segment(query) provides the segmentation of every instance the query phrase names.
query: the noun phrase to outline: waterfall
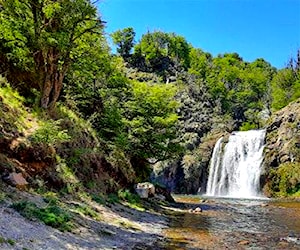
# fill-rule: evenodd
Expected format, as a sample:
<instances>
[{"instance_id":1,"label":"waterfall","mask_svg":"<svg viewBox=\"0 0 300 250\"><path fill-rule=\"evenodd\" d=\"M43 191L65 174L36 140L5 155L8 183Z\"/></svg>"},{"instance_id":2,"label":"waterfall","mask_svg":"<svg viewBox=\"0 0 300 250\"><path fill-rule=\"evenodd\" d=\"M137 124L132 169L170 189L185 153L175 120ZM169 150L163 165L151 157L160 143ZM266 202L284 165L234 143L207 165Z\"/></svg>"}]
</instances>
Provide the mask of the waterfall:
<instances>
[{"instance_id":1,"label":"waterfall","mask_svg":"<svg viewBox=\"0 0 300 250\"><path fill-rule=\"evenodd\" d=\"M206 195L211 196L222 196L240 198L251 198L259 196L259 181L261 173L261 165L263 158L263 150L264 146L265 130L252 130L244 132L235 132L230 135L228 142L224 148L223 138L220 138L215 145L210 163Z\"/></svg>"}]
</instances>

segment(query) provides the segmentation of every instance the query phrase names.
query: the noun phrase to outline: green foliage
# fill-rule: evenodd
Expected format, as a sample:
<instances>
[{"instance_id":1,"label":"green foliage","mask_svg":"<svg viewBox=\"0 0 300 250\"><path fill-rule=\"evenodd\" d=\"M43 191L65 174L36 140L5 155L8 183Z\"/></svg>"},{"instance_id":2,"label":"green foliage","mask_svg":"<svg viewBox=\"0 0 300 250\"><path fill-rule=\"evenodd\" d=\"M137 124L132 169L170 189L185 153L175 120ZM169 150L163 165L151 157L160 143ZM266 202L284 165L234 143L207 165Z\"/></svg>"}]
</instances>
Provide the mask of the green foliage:
<instances>
[{"instance_id":1,"label":"green foliage","mask_svg":"<svg viewBox=\"0 0 300 250\"><path fill-rule=\"evenodd\" d=\"M279 110L279 109L284 107L292 101L295 100L300 97L300 70L299 68L296 72L292 69L287 68L287 69L280 70L276 75L272 81L272 97L273 99L272 106L274 110Z\"/></svg>"},{"instance_id":2,"label":"green foliage","mask_svg":"<svg viewBox=\"0 0 300 250\"><path fill-rule=\"evenodd\" d=\"M98 203L98 204L105 205L106 201L105 202L105 197L101 194L96 195L98 194L92 194L92 200Z\"/></svg>"},{"instance_id":3,"label":"green foliage","mask_svg":"<svg viewBox=\"0 0 300 250\"><path fill-rule=\"evenodd\" d=\"M49 204L52 205L56 205L58 203L59 199L58 195L56 194L58 193L50 192L46 192L44 195L44 201Z\"/></svg>"},{"instance_id":4,"label":"green foliage","mask_svg":"<svg viewBox=\"0 0 300 250\"><path fill-rule=\"evenodd\" d=\"M284 197L287 196L294 196L299 193L300 189L300 163L298 162L295 162L291 163L286 163L282 164L276 169L272 169L269 176L270 180L269 187L272 196Z\"/></svg>"},{"instance_id":5,"label":"green foliage","mask_svg":"<svg viewBox=\"0 0 300 250\"><path fill-rule=\"evenodd\" d=\"M120 200L117 194L113 193L109 193L111 194L108 194L107 201L112 204L115 204L120 202Z\"/></svg>"},{"instance_id":6,"label":"green foliage","mask_svg":"<svg viewBox=\"0 0 300 250\"><path fill-rule=\"evenodd\" d=\"M78 213L82 214L86 216L88 216L97 220L100 220L101 219L99 213L98 213L93 209L89 206L84 204L85 205L76 205L74 209L72 210Z\"/></svg>"},{"instance_id":7,"label":"green foliage","mask_svg":"<svg viewBox=\"0 0 300 250\"><path fill-rule=\"evenodd\" d=\"M138 204L140 201L140 197L136 194L131 193L128 189L124 189L126 190L119 190L118 193L118 197L122 200L127 201L129 203L134 204Z\"/></svg>"},{"instance_id":8,"label":"green foliage","mask_svg":"<svg viewBox=\"0 0 300 250\"><path fill-rule=\"evenodd\" d=\"M129 151L128 153L141 159L146 159L153 158L162 160L178 153L181 149L179 145L175 140L177 139L177 129L178 117L176 113L176 109L179 104L174 99L177 90L176 87L170 84L166 85L159 84L151 85L146 83L132 82L132 97L125 104L124 117L123 121L128 131Z\"/></svg>"},{"instance_id":9,"label":"green foliage","mask_svg":"<svg viewBox=\"0 0 300 250\"><path fill-rule=\"evenodd\" d=\"M192 48L189 55L190 59L190 66L188 70L190 73L201 77L201 78L205 79L209 72L210 67L212 62L212 55L208 53L204 53L201 49Z\"/></svg>"},{"instance_id":10,"label":"green foliage","mask_svg":"<svg viewBox=\"0 0 300 250\"><path fill-rule=\"evenodd\" d=\"M78 178L75 174L73 169L72 169L66 164L66 160L62 159L57 155L56 158L58 165L57 163L56 170L57 174L64 182L66 184L63 191L70 194L74 194L76 189L77 191L81 184Z\"/></svg>"},{"instance_id":11,"label":"green foliage","mask_svg":"<svg viewBox=\"0 0 300 250\"><path fill-rule=\"evenodd\" d=\"M274 73L274 69L266 62L262 59L258 59L250 64L245 62L235 53L231 54L225 54L213 59L211 69L206 79L209 91L213 98L221 103L222 111L223 114L229 113L237 122L239 126L244 122L255 124L259 128L261 121L260 122L259 112L260 112L268 107L270 102L269 87L270 82Z\"/></svg>"},{"instance_id":12,"label":"green foliage","mask_svg":"<svg viewBox=\"0 0 300 250\"><path fill-rule=\"evenodd\" d=\"M117 46L117 52L122 56L125 61L130 57L130 53L134 45L134 41L135 33L133 29L134 28L129 27L127 28L122 29L124 30L117 30L116 32L112 33L111 38L112 36L113 41Z\"/></svg>"},{"instance_id":13,"label":"green foliage","mask_svg":"<svg viewBox=\"0 0 300 250\"><path fill-rule=\"evenodd\" d=\"M26 115L28 114L23 105L24 98L20 96L18 92L11 87L8 83L5 78L0 75L0 123L2 128L2 132L0 132L0 137L4 130L7 134L12 133L17 133L22 132L27 126L25 119Z\"/></svg>"},{"instance_id":14,"label":"green foliage","mask_svg":"<svg viewBox=\"0 0 300 250\"><path fill-rule=\"evenodd\" d=\"M16 243L16 241L12 239L5 239L4 237L0 237L0 244L5 243L10 244L8 245L14 246Z\"/></svg>"},{"instance_id":15,"label":"green foliage","mask_svg":"<svg viewBox=\"0 0 300 250\"><path fill-rule=\"evenodd\" d=\"M32 80L35 87L39 89L41 93L41 106L44 108L53 108L60 94L65 75L73 61L74 61L87 50L92 50L95 43L99 42L102 32L102 21L98 18L96 7L92 5L90 1L85 0L45 1L35 1L27 0L23 1L15 0L8 0L1 3L0 22L0 38L2 51L10 65L13 67L25 68L30 77L26 79L27 83Z\"/></svg>"},{"instance_id":16,"label":"green foliage","mask_svg":"<svg viewBox=\"0 0 300 250\"><path fill-rule=\"evenodd\" d=\"M70 136L68 135L67 130L61 130L60 124L61 120L54 121L50 120L42 123L38 129L32 134L30 138L32 142L37 143L41 143L55 146L60 143L70 140Z\"/></svg>"},{"instance_id":17,"label":"green foliage","mask_svg":"<svg viewBox=\"0 0 300 250\"><path fill-rule=\"evenodd\" d=\"M4 202L6 198L6 194L5 193L0 191L0 203Z\"/></svg>"},{"instance_id":18,"label":"green foliage","mask_svg":"<svg viewBox=\"0 0 300 250\"><path fill-rule=\"evenodd\" d=\"M12 204L12 208L13 208L20 213L20 214L29 219L36 218L42 221L47 225L57 228L62 231L71 231L72 227L70 214L63 209L56 205L50 205L50 204L43 208L41 208L37 207L37 205L31 202L26 201L23 201L15 203Z\"/></svg>"},{"instance_id":19,"label":"green foliage","mask_svg":"<svg viewBox=\"0 0 300 250\"><path fill-rule=\"evenodd\" d=\"M244 122L240 128L240 131L246 131L254 129L258 129L258 128L255 124L248 122Z\"/></svg>"},{"instance_id":20,"label":"green foliage","mask_svg":"<svg viewBox=\"0 0 300 250\"><path fill-rule=\"evenodd\" d=\"M190 62L189 54L190 50L190 46L187 42L184 37L177 35L173 33L165 33L160 31L156 31L151 33L149 32L143 35L140 41L134 48L134 57L145 62L148 68L155 72L157 72L160 74L165 74L165 71L169 71L171 66L177 69L183 68L188 69Z\"/></svg>"}]
</instances>

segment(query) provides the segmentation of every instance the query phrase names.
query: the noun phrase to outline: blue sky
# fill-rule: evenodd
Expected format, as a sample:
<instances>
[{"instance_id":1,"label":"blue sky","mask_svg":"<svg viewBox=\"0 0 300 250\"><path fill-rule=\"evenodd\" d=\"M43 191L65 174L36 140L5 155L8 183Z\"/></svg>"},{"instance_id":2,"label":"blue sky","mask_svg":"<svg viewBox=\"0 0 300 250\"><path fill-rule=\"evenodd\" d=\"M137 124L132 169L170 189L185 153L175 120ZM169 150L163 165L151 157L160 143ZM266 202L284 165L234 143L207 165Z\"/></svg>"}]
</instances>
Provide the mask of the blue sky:
<instances>
[{"instance_id":1,"label":"blue sky","mask_svg":"<svg viewBox=\"0 0 300 250\"><path fill-rule=\"evenodd\" d=\"M106 27L106 32L109 33L127 27L133 27L136 33L136 40L138 41L142 35L148 31L153 31L158 30L166 32L174 32L182 36L195 47L199 48L214 55L230 52L236 52L246 61L252 61L258 58L263 58L279 69L284 67L289 58L296 55L297 49L300 49L300 0L99 0L98 5L99 11L103 19L107 22Z\"/></svg>"}]
</instances>

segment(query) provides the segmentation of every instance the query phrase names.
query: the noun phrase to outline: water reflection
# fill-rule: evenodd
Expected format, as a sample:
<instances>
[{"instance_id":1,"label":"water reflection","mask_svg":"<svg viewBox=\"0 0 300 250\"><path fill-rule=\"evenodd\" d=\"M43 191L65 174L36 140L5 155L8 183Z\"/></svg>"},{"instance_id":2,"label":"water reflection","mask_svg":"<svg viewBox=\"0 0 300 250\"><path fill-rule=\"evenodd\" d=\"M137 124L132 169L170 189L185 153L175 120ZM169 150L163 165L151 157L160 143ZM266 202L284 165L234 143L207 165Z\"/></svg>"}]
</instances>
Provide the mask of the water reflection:
<instances>
[{"instance_id":1,"label":"water reflection","mask_svg":"<svg viewBox=\"0 0 300 250\"><path fill-rule=\"evenodd\" d=\"M300 249L300 203L276 203L271 200L252 200L220 199L209 199L204 204L200 197L186 196L181 197L175 197L177 201L185 203L187 208L186 211L173 216L171 219L171 227L166 232L166 237L171 239L165 249ZM188 208L200 206L203 210L201 214L196 214L188 212Z\"/></svg>"}]
</instances>

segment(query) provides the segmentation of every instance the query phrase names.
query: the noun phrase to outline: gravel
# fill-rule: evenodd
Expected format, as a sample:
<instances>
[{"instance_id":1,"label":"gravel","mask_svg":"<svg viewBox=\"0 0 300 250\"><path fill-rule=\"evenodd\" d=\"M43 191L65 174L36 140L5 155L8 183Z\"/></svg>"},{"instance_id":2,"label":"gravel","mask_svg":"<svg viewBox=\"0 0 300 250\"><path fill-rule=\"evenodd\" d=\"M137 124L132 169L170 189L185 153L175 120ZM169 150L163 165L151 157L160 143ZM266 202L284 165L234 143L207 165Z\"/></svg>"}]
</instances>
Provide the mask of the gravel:
<instances>
[{"instance_id":1,"label":"gravel","mask_svg":"<svg viewBox=\"0 0 300 250\"><path fill-rule=\"evenodd\" d=\"M98 221L91 218L78 215L81 222L73 233L69 232L63 232L48 226L38 221L32 221L25 218L5 203L0 203L0 249L7 250L13 249L22 250L31 249L29 250L39 249L47 250L54 249L124 249L155 249L155 242L159 241L163 239L162 230L167 227L167 219L159 214L135 211L127 207L121 205L117 205L111 208L98 205L97 209L104 220ZM122 222L129 225L134 225L134 227L122 226Z\"/></svg>"}]
</instances>

